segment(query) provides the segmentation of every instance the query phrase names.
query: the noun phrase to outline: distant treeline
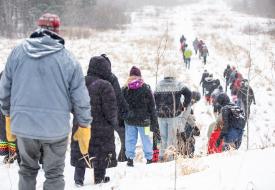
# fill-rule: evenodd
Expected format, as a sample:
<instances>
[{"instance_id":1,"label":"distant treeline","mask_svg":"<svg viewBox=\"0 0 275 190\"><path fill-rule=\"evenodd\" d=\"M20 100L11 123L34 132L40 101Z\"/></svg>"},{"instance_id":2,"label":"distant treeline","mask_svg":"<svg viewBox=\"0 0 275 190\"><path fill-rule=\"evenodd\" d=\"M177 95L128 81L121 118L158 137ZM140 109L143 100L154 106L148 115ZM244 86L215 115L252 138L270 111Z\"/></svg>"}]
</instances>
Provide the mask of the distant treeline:
<instances>
[{"instance_id":1,"label":"distant treeline","mask_svg":"<svg viewBox=\"0 0 275 190\"><path fill-rule=\"evenodd\" d=\"M266 17L275 18L275 0L227 0L227 2L231 4L235 10L241 11L244 12L251 14L258 15Z\"/></svg>"},{"instance_id":2,"label":"distant treeline","mask_svg":"<svg viewBox=\"0 0 275 190\"><path fill-rule=\"evenodd\" d=\"M128 19L125 13L125 7L115 2L110 4L111 0L38 0L0 0L0 35L7 37L13 37L24 36L36 28L36 22L39 17L44 13L48 12L56 14L60 16L61 20L62 26L77 26L81 27L83 26L93 28L101 29L116 28L122 24L127 23Z\"/></svg>"},{"instance_id":3,"label":"distant treeline","mask_svg":"<svg viewBox=\"0 0 275 190\"><path fill-rule=\"evenodd\" d=\"M130 16L126 13L128 12L146 5L172 6L184 2L190 2L196 0L38 0L0 0L0 36L11 37L21 37L27 35L36 28L36 21L42 14L47 12L54 13L60 16L62 25L63 26L83 27L99 29L117 29L130 22Z\"/></svg>"}]
</instances>

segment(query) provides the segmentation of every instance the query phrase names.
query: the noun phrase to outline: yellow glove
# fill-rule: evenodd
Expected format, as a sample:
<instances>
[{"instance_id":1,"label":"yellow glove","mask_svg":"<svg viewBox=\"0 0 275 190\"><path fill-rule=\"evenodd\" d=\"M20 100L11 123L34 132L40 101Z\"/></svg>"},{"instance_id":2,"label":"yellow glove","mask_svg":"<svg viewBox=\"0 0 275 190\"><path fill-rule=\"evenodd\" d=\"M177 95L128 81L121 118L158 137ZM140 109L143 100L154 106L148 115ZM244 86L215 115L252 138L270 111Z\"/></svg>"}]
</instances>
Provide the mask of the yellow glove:
<instances>
[{"instance_id":1,"label":"yellow glove","mask_svg":"<svg viewBox=\"0 0 275 190\"><path fill-rule=\"evenodd\" d=\"M16 136L11 134L10 119L10 117L8 116L5 117L6 125L6 137L9 142L14 142L16 140Z\"/></svg>"},{"instance_id":2,"label":"yellow glove","mask_svg":"<svg viewBox=\"0 0 275 190\"><path fill-rule=\"evenodd\" d=\"M91 129L86 127L83 127L79 126L73 137L73 140L78 141L79 146L80 150L80 152L84 155L88 153L89 145L91 134Z\"/></svg>"}]
</instances>

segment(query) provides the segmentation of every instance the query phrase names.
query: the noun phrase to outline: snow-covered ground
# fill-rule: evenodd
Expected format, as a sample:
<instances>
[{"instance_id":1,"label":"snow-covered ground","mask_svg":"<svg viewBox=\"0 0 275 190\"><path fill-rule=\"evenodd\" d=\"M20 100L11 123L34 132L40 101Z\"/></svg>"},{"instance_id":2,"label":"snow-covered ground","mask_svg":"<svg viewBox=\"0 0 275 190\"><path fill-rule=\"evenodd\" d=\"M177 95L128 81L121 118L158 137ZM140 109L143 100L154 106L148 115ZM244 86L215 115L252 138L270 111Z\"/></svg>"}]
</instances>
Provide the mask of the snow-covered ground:
<instances>
[{"instance_id":1,"label":"snow-covered ground","mask_svg":"<svg viewBox=\"0 0 275 190\"><path fill-rule=\"evenodd\" d=\"M119 163L118 167L107 170L107 174L111 177L111 182L107 184L95 185L91 182L92 172L87 171L84 189L154 189L158 190L175 189L184 189L251 190L270 190L275 189L275 183L271 181L275 178L275 145L275 101L274 97L275 83L274 73L275 39L264 32L274 27L275 20L264 18L255 17L231 11L222 1L213 0L208 4L209 0L206 0L199 4L192 4L166 8L158 7L146 7L132 14L132 23L124 30L118 31L94 32L89 39L67 39L66 46L76 57L83 67L85 73L91 56L106 53L111 58L113 71L118 77L122 86L125 82L131 66L136 65L140 67L145 80L154 90L155 86L155 77L157 52L161 39L167 39L167 43L163 58L159 65L158 78L162 78L164 72L168 65L177 69L179 79L193 90L200 90L199 83L202 72L206 68L224 83L223 72L227 64L234 65L247 78L249 63L249 53L251 57L251 84L255 93L257 105L252 105L249 133L249 151L246 151L246 134L244 138L241 150L232 152L206 156L207 136L208 125L213 121L212 108L202 100L194 106L195 115L202 134L196 140L196 159L180 159L176 162L160 163L148 165L141 159L137 159L134 168L128 168L125 163ZM209 49L210 56L207 65L203 65L197 56L193 56L190 70L185 70L179 50L179 39L182 33L186 36L188 45L192 47L192 42L196 36L205 41ZM15 163L9 167L0 164L1 190L17 190L18 174L18 167ZM1 56L0 61L0 70L2 70L8 55L13 47L22 40L0 39ZM66 190L75 189L73 178L74 168L69 165L69 146L68 149L65 171ZM38 176L37 189L43 189L43 171L41 170ZM168 37L164 37L165 31L168 33ZM250 35L247 31L250 26ZM139 147L137 152L141 152ZM163 49L164 45L159 48Z\"/></svg>"}]
</instances>

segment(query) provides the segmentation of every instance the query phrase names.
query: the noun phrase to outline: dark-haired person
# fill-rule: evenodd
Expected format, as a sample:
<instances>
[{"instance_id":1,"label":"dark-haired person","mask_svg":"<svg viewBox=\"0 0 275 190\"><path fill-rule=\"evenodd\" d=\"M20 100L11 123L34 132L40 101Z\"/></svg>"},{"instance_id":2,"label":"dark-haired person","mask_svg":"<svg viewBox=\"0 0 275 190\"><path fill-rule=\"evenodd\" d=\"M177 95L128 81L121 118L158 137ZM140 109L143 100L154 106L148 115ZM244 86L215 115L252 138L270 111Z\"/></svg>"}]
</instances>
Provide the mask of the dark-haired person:
<instances>
[{"instance_id":1,"label":"dark-haired person","mask_svg":"<svg viewBox=\"0 0 275 190\"><path fill-rule=\"evenodd\" d=\"M223 126L219 137L216 142L216 145L218 148L223 140L223 150L226 151L234 149L239 149L241 145L242 141L242 138L246 121L245 115L244 114L240 107L230 102L230 100L226 93L221 93L217 98L216 102L220 105L221 109L220 111L222 115Z\"/></svg>"},{"instance_id":2,"label":"dark-haired person","mask_svg":"<svg viewBox=\"0 0 275 190\"><path fill-rule=\"evenodd\" d=\"M107 168L114 167L117 165L115 148L114 131L118 124L117 113L118 110L115 91L112 85L108 80L111 76L111 66L107 60L102 56L96 56L91 58L87 74L85 78L91 101L90 101L93 120L91 130L91 136L88 153L90 158L95 157L91 162L94 169L94 184L105 183L110 182L110 177L105 176ZM76 186L83 186L86 167L90 167L86 163L82 156L78 143L74 141L75 132L79 128L78 125L74 125L73 130L71 146L71 163L75 168L74 178Z\"/></svg>"},{"instance_id":3,"label":"dark-haired person","mask_svg":"<svg viewBox=\"0 0 275 190\"><path fill-rule=\"evenodd\" d=\"M252 101L255 106L256 102L253 89L250 86L247 79L243 79L241 82L241 86L237 94L237 96L240 106L244 111L247 118L249 118L250 114L250 107L252 103Z\"/></svg>"}]
</instances>

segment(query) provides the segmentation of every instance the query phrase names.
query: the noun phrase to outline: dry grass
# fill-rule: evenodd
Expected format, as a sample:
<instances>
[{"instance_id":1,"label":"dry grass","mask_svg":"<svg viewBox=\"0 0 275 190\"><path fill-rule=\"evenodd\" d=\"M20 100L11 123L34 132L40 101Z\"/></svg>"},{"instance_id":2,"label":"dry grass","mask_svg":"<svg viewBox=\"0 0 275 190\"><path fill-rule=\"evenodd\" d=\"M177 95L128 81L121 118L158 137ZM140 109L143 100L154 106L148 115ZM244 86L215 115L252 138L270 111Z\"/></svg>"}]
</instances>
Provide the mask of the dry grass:
<instances>
[{"instance_id":1,"label":"dry grass","mask_svg":"<svg viewBox=\"0 0 275 190\"><path fill-rule=\"evenodd\" d=\"M233 25L228 23L214 23L216 24L211 24L211 27L214 29L225 29L225 30L229 29L233 27Z\"/></svg>"},{"instance_id":2,"label":"dry grass","mask_svg":"<svg viewBox=\"0 0 275 190\"><path fill-rule=\"evenodd\" d=\"M268 91L269 91L269 92L273 90L271 89L273 88L269 87L265 90Z\"/></svg>"},{"instance_id":3,"label":"dry grass","mask_svg":"<svg viewBox=\"0 0 275 190\"><path fill-rule=\"evenodd\" d=\"M193 20L194 23L201 23L205 20L201 17L195 17Z\"/></svg>"},{"instance_id":4,"label":"dry grass","mask_svg":"<svg viewBox=\"0 0 275 190\"><path fill-rule=\"evenodd\" d=\"M259 24L252 24L254 25L250 24L248 24L244 26L242 30L243 33L249 35L255 35L259 34L264 33L264 31L263 27Z\"/></svg>"},{"instance_id":5,"label":"dry grass","mask_svg":"<svg viewBox=\"0 0 275 190\"><path fill-rule=\"evenodd\" d=\"M137 46L139 46L136 48L141 48L148 47L152 48L156 46L156 44L158 44L159 39L157 37L154 37L150 38L145 38L135 39L130 42L132 43L134 47Z\"/></svg>"},{"instance_id":6,"label":"dry grass","mask_svg":"<svg viewBox=\"0 0 275 190\"><path fill-rule=\"evenodd\" d=\"M85 39L88 38L92 36L96 36L96 30L90 29L91 28L75 27L64 27L61 31L61 35L70 39L83 39L81 38Z\"/></svg>"},{"instance_id":7,"label":"dry grass","mask_svg":"<svg viewBox=\"0 0 275 190\"><path fill-rule=\"evenodd\" d=\"M180 171L181 175L189 175L193 173L196 173L201 171L203 171L199 169L190 165L186 164L187 165L182 166Z\"/></svg>"},{"instance_id":8,"label":"dry grass","mask_svg":"<svg viewBox=\"0 0 275 190\"><path fill-rule=\"evenodd\" d=\"M183 157L179 157L177 160L177 164L181 165L180 166L179 171L180 171L180 175L188 175L199 172L204 171L206 168L207 170L207 166L205 164L204 166L200 165L199 159L194 158L192 159L186 159Z\"/></svg>"}]
</instances>

